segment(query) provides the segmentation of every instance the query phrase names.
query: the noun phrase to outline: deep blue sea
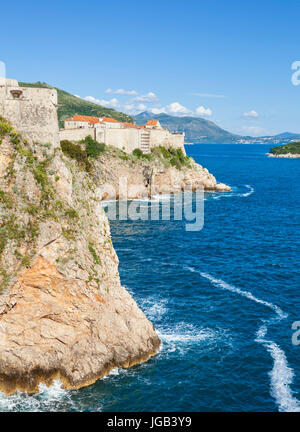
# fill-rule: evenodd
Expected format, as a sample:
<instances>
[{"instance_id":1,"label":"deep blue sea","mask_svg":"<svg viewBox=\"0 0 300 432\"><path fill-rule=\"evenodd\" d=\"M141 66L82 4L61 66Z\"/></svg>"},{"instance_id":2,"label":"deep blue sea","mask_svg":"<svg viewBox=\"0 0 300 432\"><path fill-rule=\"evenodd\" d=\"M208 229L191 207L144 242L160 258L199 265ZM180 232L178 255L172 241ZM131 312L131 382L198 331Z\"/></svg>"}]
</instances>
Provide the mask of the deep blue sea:
<instances>
[{"instance_id":1,"label":"deep blue sea","mask_svg":"<svg viewBox=\"0 0 300 432\"><path fill-rule=\"evenodd\" d=\"M10 397L0 395L0 410L168 411L300 411L300 347L292 344L292 323L300 319L299 270L299 184L300 160L268 158L265 154L271 146L259 145L200 145L187 146L187 153L217 177L218 181L231 185L231 193L205 193L205 221L202 231L191 232L185 231L185 221L111 221L112 239L120 260L120 272L121 280L156 328L162 341L162 348L158 355L146 363L127 370L116 370L106 378L87 388L76 391L64 391L57 383L49 389L41 385L41 394L30 397L20 393Z\"/></svg>"}]
</instances>

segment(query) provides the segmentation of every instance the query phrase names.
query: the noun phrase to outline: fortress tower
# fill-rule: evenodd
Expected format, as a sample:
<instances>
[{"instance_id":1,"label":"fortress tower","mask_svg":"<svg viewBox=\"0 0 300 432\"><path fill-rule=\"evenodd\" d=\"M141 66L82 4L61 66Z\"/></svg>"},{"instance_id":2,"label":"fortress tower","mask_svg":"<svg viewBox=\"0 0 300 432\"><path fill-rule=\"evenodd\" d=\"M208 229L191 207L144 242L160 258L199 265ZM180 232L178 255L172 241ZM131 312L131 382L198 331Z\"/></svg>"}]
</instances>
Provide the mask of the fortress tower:
<instances>
[{"instance_id":1,"label":"fortress tower","mask_svg":"<svg viewBox=\"0 0 300 432\"><path fill-rule=\"evenodd\" d=\"M57 116L57 93L56 89L40 88L20 87L17 80L0 78L0 115L10 122L18 132L20 132L26 139L43 144L50 144L56 148L59 144L59 132Z\"/></svg>"}]
</instances>

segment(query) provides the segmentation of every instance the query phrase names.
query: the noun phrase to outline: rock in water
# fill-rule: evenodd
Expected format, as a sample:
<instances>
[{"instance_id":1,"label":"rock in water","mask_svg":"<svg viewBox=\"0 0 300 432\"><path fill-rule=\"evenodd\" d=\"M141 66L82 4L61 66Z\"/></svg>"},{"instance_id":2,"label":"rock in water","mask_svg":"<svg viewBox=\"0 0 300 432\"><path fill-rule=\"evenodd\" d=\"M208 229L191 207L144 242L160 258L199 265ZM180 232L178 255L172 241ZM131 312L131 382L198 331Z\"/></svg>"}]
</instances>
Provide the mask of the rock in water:
<instances>
[{"instance_id":1,"label":"rock in water","mask_svg":"<svg viewBox=\"0 0 300 432\"><path fill-rule=\"evenodd\" d=\"M109 223L97 198L98 190L90 175L90 165L83 160L81 164L63 154L60 149L26 142L6 121L0 119L0 346L0 389L8 394L19 390L31 393L37 392L39 383L51 384L53 378L61 378L65 388L78 388L91 384L115 367L127 367L145 361L159 350L160 341L152 325L126 290L121 286L118 271L118 260L111 241Z\"/></svg>"}]
</instances>

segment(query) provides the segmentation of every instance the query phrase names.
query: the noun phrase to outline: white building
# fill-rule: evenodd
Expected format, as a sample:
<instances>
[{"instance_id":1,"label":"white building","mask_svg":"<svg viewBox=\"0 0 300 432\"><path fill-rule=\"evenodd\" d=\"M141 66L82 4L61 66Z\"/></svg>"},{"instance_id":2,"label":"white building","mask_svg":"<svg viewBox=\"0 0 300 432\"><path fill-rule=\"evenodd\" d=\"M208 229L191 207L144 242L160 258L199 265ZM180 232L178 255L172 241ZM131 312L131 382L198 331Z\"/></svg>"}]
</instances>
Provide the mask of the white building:
<instances>
[{"instance_id":1,"label":"white building","mask_svg":"<svg viewBox=\"0 0 300 432\"><path fill-rule=\"evenodd\" d=\"M149 153L153 147L162 146L168 147L181 148L184 152L184 134L172 133L168 130L163 128L157 120L149 120L146 125L137 125L130 123L123 123L111 118L105 117L97 117L76 115L65 120L65 128L60 130L60 140L67 139L73 141L79 141L89 135L97 141L120 148L130 154L134 149L139 148L145 153Z\"/></svg>"}]
</instances>

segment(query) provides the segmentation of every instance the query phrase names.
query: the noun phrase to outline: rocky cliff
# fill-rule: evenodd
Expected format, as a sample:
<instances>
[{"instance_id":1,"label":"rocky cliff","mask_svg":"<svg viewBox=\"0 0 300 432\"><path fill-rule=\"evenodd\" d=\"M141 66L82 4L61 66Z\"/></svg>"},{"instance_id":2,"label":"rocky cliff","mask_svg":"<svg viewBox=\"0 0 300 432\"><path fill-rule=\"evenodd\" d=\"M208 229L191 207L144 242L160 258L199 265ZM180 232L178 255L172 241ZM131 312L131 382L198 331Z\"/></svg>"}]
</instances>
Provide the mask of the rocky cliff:
<instances>
[{"instance_id":1,"label":"rocky cliff","mask_svg":"<svg viewBox=\"0 0 300 432\"><path fill-rule=\"evenodd\" d=\"M99 202L102 193L98 179L99 175L91 168L65 155L60 148L53 149L50 145L40 145L25 141L6 121L0 119L0 375L0 389L9 394L19 390L31 393L38 391L39 382L50 384L54 378L60 378L66 388L78 388L92 383L116 367L127 367L146 360L157 352L160 342L153 327L125 289L121 286L118 271L118 259L112 245L109 224Z\"/></svg>"},{"instance_id":2,"label":"rocky cliff","mask_svg":"<svg viewBox=\"0 0 300 432\"><path fill-rule=\"evenodd\" d=\"M159 194L173 194L191 190L195 191L200 188L202 188L207 191L230 191L230 187L222 183L218 183L215 177L205 168L195 162L194 160L183 155L180 150L175 150L176 157L169 154L168 150L160 148L153 149L152 154L139 157L132 155L127 155L114 148L107 148L94 162L95 169L94 180L99 187L99 192L102 194L100 199L131 199L144 198Z\"/></svg>"}]
</instances>

